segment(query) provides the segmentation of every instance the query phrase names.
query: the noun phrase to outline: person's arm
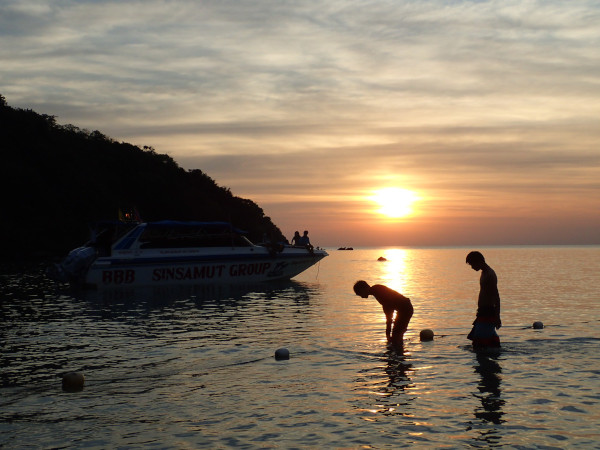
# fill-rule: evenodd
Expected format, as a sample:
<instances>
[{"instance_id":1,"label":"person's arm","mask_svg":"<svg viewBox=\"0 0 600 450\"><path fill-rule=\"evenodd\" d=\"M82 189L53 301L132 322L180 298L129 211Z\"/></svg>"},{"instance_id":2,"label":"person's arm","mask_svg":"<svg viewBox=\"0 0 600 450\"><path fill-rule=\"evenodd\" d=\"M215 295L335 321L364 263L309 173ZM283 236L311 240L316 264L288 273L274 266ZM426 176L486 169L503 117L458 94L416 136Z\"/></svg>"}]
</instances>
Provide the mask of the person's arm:
<instances>
[{"instance_id":1,"label":"person's arm","mask_svg":"<svg viewBox=\"0 0 600 450\"><path fill-rule=\"evenodd\" d=\"M498 329L502 326L500 315L500 298L498 289L497 284L497 276L494 270L490 268L490 289L489 293L494 309L496 322L495 324L495 328Z\"/></svg>"},{"instance_id":2,"label":"person's arm","mask_svg":"<svg viewBox=\"0 0 600 450\"><path fill-rule=\"evenodd\" d=\"M495 328L497 329L501 328L502 325L500 311L500 298L498 294L498 296L496 306L496 321Z\"/></svg>"},{"instance_id":3,"label":"person's arm","mask_svg":"<svg viewBox=\"0 0 600 450\"><path fill-rule=\"evenodd\" d=\"M500 315L500 298L497 286L497 277L495 273L491 268L487 268L482 275L481 293L480 294L483 304L493 311L495 318L495 328L499 329L502 325Z\"/></svg>"},{"instance_id":4,"label":"person's arm","mask_svg":"<svg viewBox=\"0 0 600 450\"><path fill-rule=\"evenodd\" d=\"M384 312L386 316L386 336L389 341L391 338L391 333L393 322L394 310L392 309L385 309L384 307Z\"/></svg>"}]
</instances>

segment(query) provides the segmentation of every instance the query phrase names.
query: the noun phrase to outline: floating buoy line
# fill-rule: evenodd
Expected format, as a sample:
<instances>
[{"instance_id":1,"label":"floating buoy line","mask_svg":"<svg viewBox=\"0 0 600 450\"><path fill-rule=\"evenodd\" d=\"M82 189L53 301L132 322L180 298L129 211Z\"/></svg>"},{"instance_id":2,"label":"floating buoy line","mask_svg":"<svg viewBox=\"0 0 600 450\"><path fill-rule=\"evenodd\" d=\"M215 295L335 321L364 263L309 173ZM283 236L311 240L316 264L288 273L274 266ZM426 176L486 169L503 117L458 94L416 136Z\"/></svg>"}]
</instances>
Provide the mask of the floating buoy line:
<instances>
[{"instance_id":1,"label":"floating buoy line","mask_svg":"<svg viewBox=\"0 0 600 450\"><path fill-rule=\"evenodd\" d=\"M461 336L465 334L465 332L454 334L435 334L433 330L429 329L424 329L420 331L419 336L420 341L425 342L434 340L434 338L441 338L451 336ZM504 325L500 328L506 328L527 329L540 330L544 329L548 327L558 327L564 325L546 325L541 321L534 321L531 325L527 326L521 325ZM588 321L584 321L583 323L591 323Z\"/></svg>"},{"instance_id":2,"label":"floating buoy line","mask_svg":"<svg viewBox=\"0 0 600 450\"><path fill-rule=\"evenodd\" d=\"M85 377L82 372L66 372L62 376L62 389L66 392L79 392L83 390L85 383ZM454 334L437 334L431 329L427 329L420 330L419 336L420 342L427 342L432 341L436 338L442 338L450 336L464 336L465 332ZM563 325L546 325L541 321L534 321L531 326L513 325L502 326L502 328L509 328L526 329L541 330L549 327L557 327ZM281 347L276 350L274 354L275 361L290 360L290 353L287 348ZM257 362L266 358L260 358L242 363L237 363L233 365ZM577 322L580 323L590 323L590 321Z\"/></svg>"}]
</instances>

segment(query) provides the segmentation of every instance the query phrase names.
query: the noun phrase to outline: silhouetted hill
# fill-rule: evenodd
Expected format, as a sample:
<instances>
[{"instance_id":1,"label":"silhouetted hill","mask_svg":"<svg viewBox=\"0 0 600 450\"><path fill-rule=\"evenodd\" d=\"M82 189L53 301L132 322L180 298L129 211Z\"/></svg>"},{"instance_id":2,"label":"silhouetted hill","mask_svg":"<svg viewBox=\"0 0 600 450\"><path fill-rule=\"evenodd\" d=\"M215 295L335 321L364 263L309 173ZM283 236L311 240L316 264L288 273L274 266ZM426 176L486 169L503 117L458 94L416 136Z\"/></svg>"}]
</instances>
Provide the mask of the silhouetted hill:
<instances>
[{"instance_id":1,"label":"silhouetted hill","mask_svg":"<svg viewBox=\"0 0 600 450\"><path fill-rule=\"evenodd\" d=\"M119 210L137 209L144 220L225 220L249 232L248 237L255 242L261 241L264 234L275 239L284 239L281 232L259 206L250 200L233 196L229 189L218 186L214 180L200 170L184 171L169 155L159 154L149 147L142 148L123 142L117 142L98 131L82 130L72 125L57 125L55 117L9 106L0 94L0 187L2 194L2 216L0 222L0 249L3 257L43 255L62 255L85 241L89 235L88 224L97 220L116 219Z\"/></svg>"}]
</instances>

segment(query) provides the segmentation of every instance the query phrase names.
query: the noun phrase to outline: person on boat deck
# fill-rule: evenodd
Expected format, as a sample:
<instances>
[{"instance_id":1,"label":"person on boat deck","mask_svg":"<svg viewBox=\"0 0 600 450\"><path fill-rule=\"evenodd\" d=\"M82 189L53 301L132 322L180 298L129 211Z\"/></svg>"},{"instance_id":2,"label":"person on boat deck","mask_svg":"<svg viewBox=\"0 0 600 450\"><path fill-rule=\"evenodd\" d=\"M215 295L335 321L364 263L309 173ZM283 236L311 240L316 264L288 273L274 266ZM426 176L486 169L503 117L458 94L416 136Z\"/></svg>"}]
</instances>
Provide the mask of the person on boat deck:
<instances>
[{"instance_id":1,"label":"person on boat deck","mask_svg":"<svg viewBox=\"0 0 600 450\"><path fill-rule=\"evenodd\" d=\"M497 283L497 276L494 270L486 263L483 255L477 251L471 251L466 258L466 263L470 265L474 271L481 271L480 282L480 290L478 298L478 306L473 327L467 338L473 341L473 348L500 347L500 341L496 330L502 326L500 315L500 298Z\"/></svg>"},{"instance_id":2,"label":"person on boat deck","mask_svg":"<svg viewBox=\"0 0 600 450\"><path fill-rule=\"evenodd\" d=\"M310 244L310 240L308 236L308 231L304 230L303 235L299 240L299 245L302 246L309 246Z\"/></svg>"},{"instance_id":3,"label":"person on boat deck","mask_svg":"<svg viewBox=\"0 0 600 450\"><path fill-rule=\"evenodd\" d=\"M398 347L403 347L403 338L414 311L412 304L409 298L386 286L378 284L371 286L364 280L359 280L354 285L354 292L359 296L367 299L369 295L373 295L380 304L386 317L386 335L388 342Z\"/></svg>"},{"instance_id":4,"label":"person on boat deck","mask_svg":"<svg viewBox=\"0 0 600 450\"><path fill-rule=\"evenodd\" d=\"M291 245L295 246L299 246L300 244L301 237L299 233L299 231L295 231L293 238L291 240Z\"/></svg>"}]
</instances>

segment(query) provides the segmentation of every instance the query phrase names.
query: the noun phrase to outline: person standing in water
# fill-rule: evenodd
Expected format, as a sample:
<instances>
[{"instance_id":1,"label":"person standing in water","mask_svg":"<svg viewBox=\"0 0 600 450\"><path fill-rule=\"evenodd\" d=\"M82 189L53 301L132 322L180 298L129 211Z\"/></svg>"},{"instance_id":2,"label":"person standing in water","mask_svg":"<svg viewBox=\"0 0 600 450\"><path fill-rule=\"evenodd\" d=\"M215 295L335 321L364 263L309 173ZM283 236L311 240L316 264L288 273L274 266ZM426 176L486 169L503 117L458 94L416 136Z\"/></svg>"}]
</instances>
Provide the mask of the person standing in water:
<instances>
[{"instance_id":1,"label":"person standing in water","mask_svg":"<svg viewBox=\"0 0 600 450\"><path fill-rule=\"evenodd\" d=\"M475 321L473 323L473 327L467 338L473 341L473 348L477 349L493 347L500 347L500 341L496 330L502 326L500 315L500 297L497 285L497 276L494 270L486 263L483 255L477 251L471 251L466 258L466 263L470 265L474 271L481 271L480 282L480 289L478 299L478 304Z\"/></svg>"},{"instance_id":2,"label":"person standing in water","mask_svg":"<svg viewBox=\"0 0 600 450\"><path fill-rule=\"evenodd\" d=\"M354 285L354 292L359 296L367 299L369 295L373 295L380 304L386 317L386 335L388 342L398 347L403 347L403 336L406 331L414 310L410 299L396 291L389 288L383 285L378 284L371 286L365 281L359 280Z\"/></svg>"}]
</instances>

